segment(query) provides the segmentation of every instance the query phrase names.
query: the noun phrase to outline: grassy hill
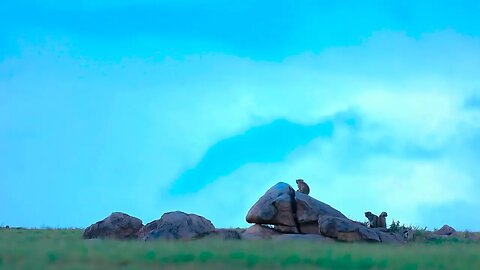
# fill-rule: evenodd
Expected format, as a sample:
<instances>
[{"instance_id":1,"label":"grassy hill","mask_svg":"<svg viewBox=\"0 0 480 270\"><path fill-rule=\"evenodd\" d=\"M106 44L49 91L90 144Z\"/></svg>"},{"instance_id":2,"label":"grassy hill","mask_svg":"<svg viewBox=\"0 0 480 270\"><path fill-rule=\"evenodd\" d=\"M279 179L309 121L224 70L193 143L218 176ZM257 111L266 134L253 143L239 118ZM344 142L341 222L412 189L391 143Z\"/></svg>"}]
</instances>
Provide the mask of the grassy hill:
<instances>
[{"instance_id":1,"label":"grassy hill","mask_svg":"<svg viewBox=\"0 0 480 270\"><path fill-rule=\"evenodd\" d=\"M0 270L35 269L147 269L396 269L403 270L438 269L457 270L480 269L480 242L456 238L439 239L428 243L411 243L404 245L333 243L320 243L304 241L283 241L273 240L251 241L219 241L207 240L166 242L162 241L154 242L97 240L81 240L82 230L54 229L0 229Z\"/></svg>"}]
</instances>

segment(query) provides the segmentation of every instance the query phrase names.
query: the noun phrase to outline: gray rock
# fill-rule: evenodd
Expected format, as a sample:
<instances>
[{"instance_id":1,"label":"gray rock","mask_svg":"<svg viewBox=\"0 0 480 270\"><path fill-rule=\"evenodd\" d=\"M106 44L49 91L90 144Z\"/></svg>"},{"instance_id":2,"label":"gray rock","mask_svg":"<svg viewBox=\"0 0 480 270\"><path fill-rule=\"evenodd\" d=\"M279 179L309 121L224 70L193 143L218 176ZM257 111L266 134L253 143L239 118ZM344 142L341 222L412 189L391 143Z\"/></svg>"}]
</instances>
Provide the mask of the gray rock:
<instances>
[{"instance_id":1,"label":"gray rock","mask_svg":"<svg viewBox=\"0 0 480 270\"><path fill-rule=\"evenodd\" d=\"M404 236L396 233L388 232L381 230L377 230L377 233L382 243L395 244L402 243L406 243L408 239Z\"/></svg>"},{"instance_id":2,"label":"gray rock","mask_svg":"<svg viewBox=\"0 0 480 270\"><path fill-rule=\"evenodd\" d=\"M166 213L158 220L152 222L146 225L140 233L140 238L146 241L157 240L190 240L203 234L215 231L214 225L208 220L198 215L192 214L188 214L178 211Z\"/></svg>"},{"instance_id":3,"label":"gray rock","mask_svg":"<svg viewBox=\"0 0 480 270\"><path fill-rule=\"evenodd\" d=\"M351 242L359 241L364 242L400 243L405 243L406 241L402 235L390 232L383 228L369 228L363 224L346 218L324 216L319 218L319 229L322 234L340 241Z\"/></svg>"},{"instance_id":4,"label":"gray rock","mask_svg":"<svg viewBox=\"0 0 480 270\"><path fill-rule=\"evenodd\" d=\"M95 223L90 226L86 228L83 234L83 238L88 239L100 238L103 239L133 239L137 238L139 230L142 228L142 221L139 219L120 212L115 212L103 220Z\"/></svg>"},{"instance_id":5,"label":"gray rock","mask_svg":"<svg viewBox=\"0 0 480 270\"><path fill-rule=\"evenodd\" d=\"M321 202L310 196L300 192L295 192L296 208L296 215L300 224L315 222L317 222L320 216L329 216L343 218L347 218L341 212L335 209L329 205L325 203Z\"/></svg>"},{"instance_id":6,"label":"gray rock","mask_svg":"<svg viewBox=\"0 0 480 270\"><path fill-rule=\"evenodd\" d=\"M272 228L263 225L255 224L250 227L244 232L242 234L242 239L268 239L275 235L280 235L281 233Z\"/></svg>"},{"instance_id":7,"label":"gray rock","mask_svg":"<svg viewBox=\"0 0 480 270\"><path fill-rule=\"evenodd\" d=\"M288 233L286 234L293 233L299 233L299 231L297 227L286 226L282 225L274 225L274 229L282 233Z\"/></svg>"},{"instance_id":8,"label":"gray rock","mask_svg":"<svg viewBox=\"0 0 480 270\"><path fill-rule=\"evenodd\" d=\"M154 230L159 226L160 219L156 220L155 220L143 226L138 233L138 239L143 240L145 240L146 235L153 231Z\"/></svg>"},{"instance_id":9,"label":"gray rock","mask_svg":"<svg viewBox=\"0 0 480 270\"><path fill-rule=\"evenodd\" d=\"M444 236L448 236L453 234L457 231L456 230L448 225L444 225L443 227L438 230L435 231L434 234Z\"/></svg>"},{"instance_id":10,"label":"gray rock","mask_svg":"<svg viewBox=\"0 0 480 270\"><path fill-rule=\"evenodd\" d=\"M334 242L336 241L332 239L318 234L281 234L279 235L275 235L271 236L272 240L287 241L307 241L322 242L329 243Z\"/></svg>"},{"instance_id":11,"label":"gray rock","mask_svg":"<svg viewBox=\"0 0 480 270\"><path fill-rule=\"evenodd\" d=\"M316 222L300 223L299 226L300 232L304 234L320 234L319 228L318 221L314 221Z\"/></svg>"},{"instance_id":12,"label":"gray rock","mask_svg":"<svg viewBox=\"0 0 480 270\"><path fill-rule=\"evenodd\" d=\"M321 216L318 221L319 227L319 231L325 236L339 240L348 242L359 241L379 242L381 241L376 231L370 229L360 223L352 221L346 218L335 217L329 216Z\"/></svg>"},{"instance_id":13,"label":"gray rock","mask_svg":"<svg viewBox=\"0 0 480 270\"><path fill-rule=\"evenodd\" d=\"M279 182L265 193L252 207L249 211L246 217L246 221L250 223L280 225L292 227L297 227L296 220L294 216L296 212L295 209L296 207L294 203L295 192L291 186L283 182Z\"/></svg>"},{"instance_id":14,"label":"gray rock","mask_svg":"<svg viewBox=\"0 0 480 270\"><path fill-rule=\"evenodd\" d=\"M196 237L196 239L206 239L225 240L241 240L242 238L241 233L242 235L242 230L234 229L216 229L216 230L202 234Z\"/></svg>"}]
</instances>

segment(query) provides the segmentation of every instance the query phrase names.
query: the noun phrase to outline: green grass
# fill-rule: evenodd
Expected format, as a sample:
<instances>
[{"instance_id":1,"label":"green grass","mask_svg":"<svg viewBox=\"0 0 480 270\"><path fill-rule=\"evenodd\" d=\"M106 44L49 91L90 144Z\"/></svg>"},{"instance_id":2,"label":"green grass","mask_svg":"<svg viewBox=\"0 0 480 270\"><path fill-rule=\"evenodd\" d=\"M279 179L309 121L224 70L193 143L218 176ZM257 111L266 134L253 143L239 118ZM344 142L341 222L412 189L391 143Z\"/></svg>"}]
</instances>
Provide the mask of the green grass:
<instances>
[{"instance_id":1,"label":"green grass","mask_svg":"<svg viewBox=\"0 0 480 270\"><path fill-rule=\"evenodd\" d=\"M0 269L10 270L21 269L145 269L397 269L401 270L428 269L463 270L480 269L480 243L451 241L426 244L390 245L373 244L329 243L269 241L212 241L202 240L186 242L153 242L81 240L81 230L46 230L0 229Z\"/></svg>"}]
</instances>

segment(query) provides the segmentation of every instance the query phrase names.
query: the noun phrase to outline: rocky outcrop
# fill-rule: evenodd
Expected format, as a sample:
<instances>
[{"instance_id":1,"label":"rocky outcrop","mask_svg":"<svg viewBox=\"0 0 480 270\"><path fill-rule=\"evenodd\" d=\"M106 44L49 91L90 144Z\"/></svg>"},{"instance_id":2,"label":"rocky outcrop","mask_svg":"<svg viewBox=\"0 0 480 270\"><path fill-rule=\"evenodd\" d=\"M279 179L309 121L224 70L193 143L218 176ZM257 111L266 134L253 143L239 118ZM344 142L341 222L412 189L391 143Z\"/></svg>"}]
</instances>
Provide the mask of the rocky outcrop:
<instances>
[{"instance_id":1,"label":"rocky outcrop","mask_svg":"<svg viewBox=\"0 0 480 270\"><path fill-rule=\"evenodd\" d=\"M144 227L139 233L139 238L146 241L159 240L190 240L207 233L215 231L214 225L208 220L198 215L192 214L187 214L183 212L178 211L174 212L170 212L166 213L158 220L153 221L146 225Z\"/></svg>"},{"instance_id":2,"label":"rocky outcrop","mask_svg":"<svg viewBox=\"0 0 480 270\"><path fill-rule=\"evenodd\" d=\"M285 183L280 182L268 190L253 206L248 213L246 218L247 222L256 224L249 229L261 231L260 235L268 235L268 237L283 233L294 234L314 234L340 241L345 241L350 242L357 241L372 242L401 243L405 242L403 236L397 234L391 233L384 229L372 229L367 227L362 223L350 220L339 211L327 204L317 200L309 195L299 192L294 192L291 186ZM272 225L274 229L264 226L259 225Z\"/></svg>"},{"instance_id":3,"label":"rocky outcrop","mask_svg":"<svg viewBox=\"0 0 480 270\"><path fill-rule=\"evenodd\" d=\"M139 230L142 228L142 221L139 219L120 212L115 212L106 218L86 228L83 234L83 238L88 239L100 238L103 239L117 239L121 240L128 239L133 239L137 238Z\"/></svg>"},{"instance_id":4,"label":"rocky outcrop","mask_svg":"<svg viewBox=\"0 0 480 270\"><path fill-rule=\"evenodd\" d=\"M108 217L88 227L82 236L87 239L98 238L121 239L138 239L146 241L159 240L182 240L205 239L231 240L250 239L272 239L280 241L302 240L315 241L319 243L337 241L351 242L404 243L406 238L401 235L390 232L383 228L368 228L365 224L351 220L335 208L308 195L300 192L295 192L290 185L280 182L268 190L252 207L247 213L246 220L255 224L247 229L216 229L210 221L201 216L177 211L163 214L160 219L151 222L143 226L141 220L123 213L115 212ZM456 231L447 225L433 234L436 238L443 238L439 235L449 235Z\"/></svg>"},{"instance_id":5,"label":"rocky outcrop","mask_svg":"<svg viewBox=\"0 0 480 270\"><path fill-rule=\"evenodd\" d=\"M456 230L448 225L444 225L439 229L435 231L434 230L434 234L442 236L448 236L453 234L457 231Z\"/></svg>"}]
</instances>

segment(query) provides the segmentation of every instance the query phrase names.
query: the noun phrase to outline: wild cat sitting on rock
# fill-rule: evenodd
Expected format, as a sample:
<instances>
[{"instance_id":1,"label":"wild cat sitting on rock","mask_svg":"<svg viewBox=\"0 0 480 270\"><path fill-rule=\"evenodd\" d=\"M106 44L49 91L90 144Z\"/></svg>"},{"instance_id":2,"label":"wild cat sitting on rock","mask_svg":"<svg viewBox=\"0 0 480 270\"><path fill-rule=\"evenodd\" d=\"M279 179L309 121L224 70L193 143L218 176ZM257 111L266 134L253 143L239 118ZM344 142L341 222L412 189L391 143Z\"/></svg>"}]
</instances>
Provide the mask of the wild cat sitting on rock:
<instances>
[{"instance_id":1,"label":"wild cat sitting on rock","mask_svg":"<svg viewBox=\"0 0 480 270\"><path fill-rule=\"evenodd\" d=\"M386 212L383 212L379 215L377 224L378 228L382 228L386 229L387 225L386 227L386 217L388 216Z\"/></svg>"},{"instance_id":2,"label":"wild cat sitting on rock","mask_svg":"<svg viewBox=\"0 0 480 270\"><path fill-rule=\"evenodd\" d=\"M388 216L386 212L383 212L378 216L374 214L369 211L370 212L365 212L365 216L369 221L370 228L385 228L386 230L386 217Z\"/></svg>"},{"instance_id":3,"label":"wild cat sitting on rock","mask_svg":"<svg viewBox=\"0 0 480 270\"><path fill-rule=\"evenodd\" d=\"M310 189L307 183L302 179L297 179L296 181L298 188L298 190L296 191L303 193L307 195L310 193Z\"/></svg>"}]
</instances>

